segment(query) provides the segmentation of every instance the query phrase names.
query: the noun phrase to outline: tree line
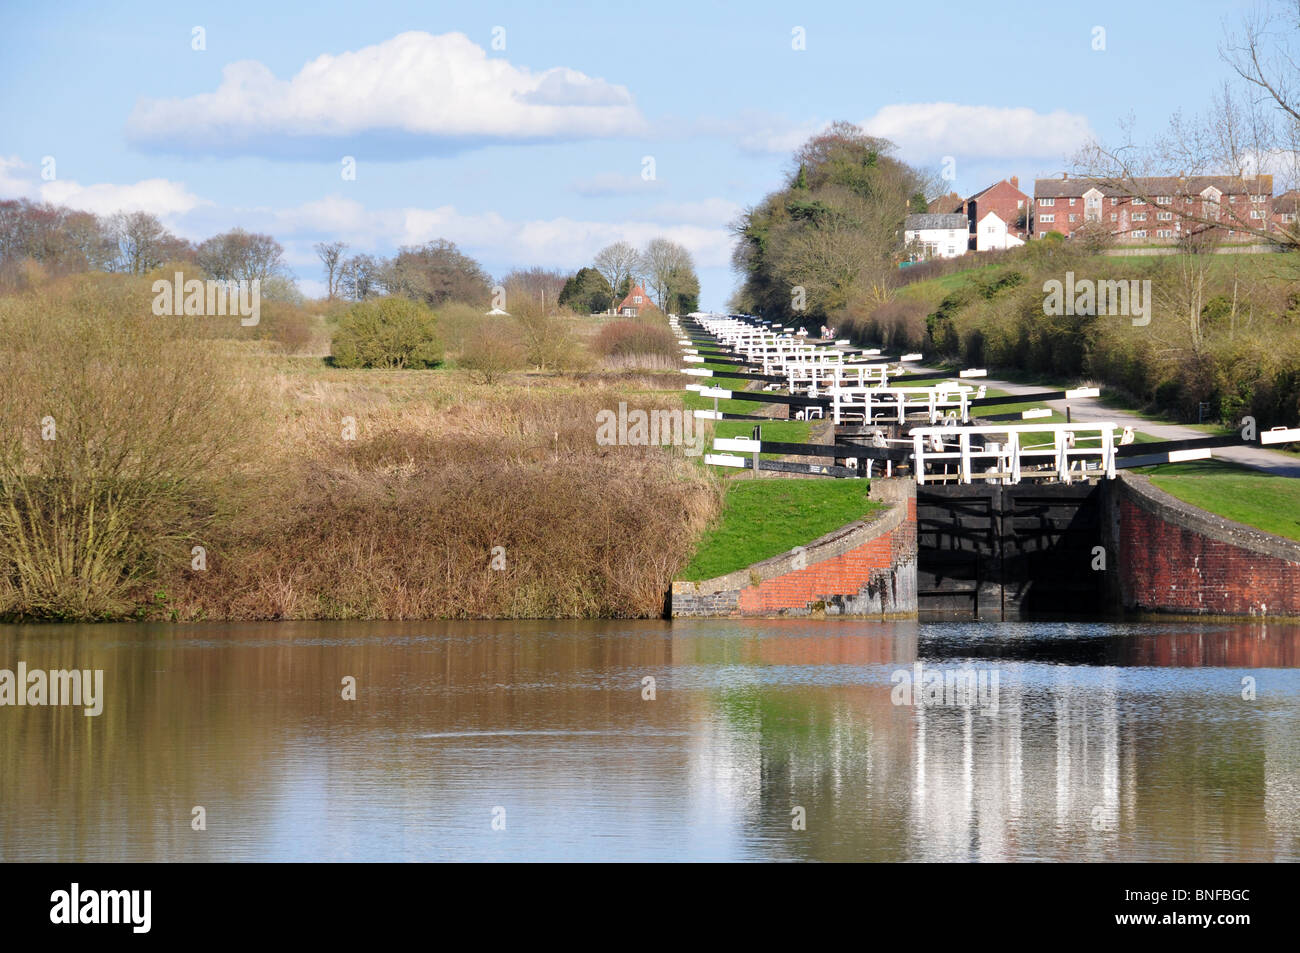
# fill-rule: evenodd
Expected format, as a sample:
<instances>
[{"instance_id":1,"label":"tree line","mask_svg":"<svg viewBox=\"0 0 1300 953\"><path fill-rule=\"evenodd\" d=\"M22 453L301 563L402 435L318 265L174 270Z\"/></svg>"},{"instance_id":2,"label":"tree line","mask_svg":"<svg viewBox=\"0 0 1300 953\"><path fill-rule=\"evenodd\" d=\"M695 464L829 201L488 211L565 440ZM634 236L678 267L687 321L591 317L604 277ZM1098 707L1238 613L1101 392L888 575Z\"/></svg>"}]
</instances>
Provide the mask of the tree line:
<instances>
[{"instance_id":1,"label":"tree line","mask_svg":"<svg viewBox=\"0 0 1300 953\"><path fill-rule=\"evenodd\" d=\"M195 264L216 280L261 280L264 294L275 295L277 289L289 296L295 293L283 260L284 248L273 237L236 228L195 244L170 232L155 215L144 212L121 212L107 216L21 199L0 201L0 282L13 285L24 265L34 262L52 276L89 271L142 275L170 262Z\"/></svg>"},{"instance_id":2,"label":"tree line","mask_svg":"<svg viewBox=\"0 0 1300 953\"><path fill-rule=\"evenodd\" d=\"M644 284L661 311L683 313L698 308L699 282L692 257L682 245L657 237L640 250L623 241L600 250L591 264L574 273L533 267L512 270L496 284L483 266L449 240L439 238L420 245L403 246L391 257L360 253L348 255L348 245L341 241L324 241L313 246L322 263L327 299L357 302L385 296L404 296L436 308L452 300L486 306L493 302L493 287L506 289L506 302L517 293L550 307L567 307L580 312L601 312L615 308L635 284ZM138 210L106 216L23 199L0 201L0 286L13 287L22 283L23 270L34 263L49 277L89 271L142 275L169 263L194 265L216 280L261 280L264 296L301 298L284 262L284 248L273 236L235 228L195 244L173 233L155 215Z\"/></svg>"}]
</instances>

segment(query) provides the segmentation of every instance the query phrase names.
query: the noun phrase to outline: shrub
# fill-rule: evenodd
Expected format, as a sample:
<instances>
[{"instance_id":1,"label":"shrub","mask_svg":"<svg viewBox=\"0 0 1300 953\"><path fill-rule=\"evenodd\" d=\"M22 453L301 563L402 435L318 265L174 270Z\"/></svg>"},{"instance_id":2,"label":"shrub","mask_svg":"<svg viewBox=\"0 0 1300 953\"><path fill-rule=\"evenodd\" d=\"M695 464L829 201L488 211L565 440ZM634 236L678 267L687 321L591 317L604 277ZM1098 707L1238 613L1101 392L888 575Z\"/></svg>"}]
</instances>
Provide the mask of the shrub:
<instances>
[{"instance_id":1,"label":"shrub","mask_svg":"<svg viewBox=\"0 0 1300 953\"><path fill-rule=\"evenodd\" d=\"M153 316L147 280L100 276L58 282L36 292L0 299L0 375L6 382L0 390L0 616L89 619L121 615L138 601L140 590L156 572L190 566L191 544L209 542L205 534L215 511L213 475L228 470L237 454L252 453L245 399L220 342L206 335L201 319Z\"/></svg>"},{"instance_id":2,"label":"shrub","mask_svg":"<svg viewBox=\"0 0 1300 953\"><path fill-rule=\"evenodd\" d=\"M572 330L573 318L550 314L534 303L526 303L521 307L517 306L513 314L516 325L516 332L526 351L526 361L540 370L566 370L581 362L577 359L578 345Z\"/></svg>"},{"instance_id":3,"label":"shrub","mask_svg":"<svg viewBox=\"0 0 1300 953\"><path fill-rule=\"evenodd\" d=\"M604 357L627 357L635 355L659 355L672 358L679 354L676 338L670 329L647 321L627 319L610 322L601 329L594 343L594 350Z\"/></svg>"},{"instance_id":4,"label":"shrub","mask_svg":"<svg viewBox=\"0 0 1300 953\"><path fill-rule=\"evenodd\" d=\"M440 339L450 355L457 355L463 350L471 335L481 324L485 317L483 308L457 302L450 302L437 309L437 325Z\"/></svg>"},{"instance_id":5,"label":"shrub","mask_svg":"<svg viewBox=\"0 0 1300 953\"><path fill-rule=\"evenodd\" d=\"M405 298L391 297L360 302L350 308L340 322L332 340L332 353L336 366L348 368L421 368L434 366L441 362L444 353L435 329L435 315L426 306Z\"/></svg>"},{"instance_id":6,"label":"shrub","mask_svg":"<svg viewBox=\"0 0 1300 953\"><path fill-rule=\"evenodd\" d=\"M470 334L463 348L458 362L460 366L471 371L477 380L485 384L495 383L507 372L524 368L527 357L525 347L517 338L517 325L508 319L485 316Z\"/></svg>"}]
</instances>

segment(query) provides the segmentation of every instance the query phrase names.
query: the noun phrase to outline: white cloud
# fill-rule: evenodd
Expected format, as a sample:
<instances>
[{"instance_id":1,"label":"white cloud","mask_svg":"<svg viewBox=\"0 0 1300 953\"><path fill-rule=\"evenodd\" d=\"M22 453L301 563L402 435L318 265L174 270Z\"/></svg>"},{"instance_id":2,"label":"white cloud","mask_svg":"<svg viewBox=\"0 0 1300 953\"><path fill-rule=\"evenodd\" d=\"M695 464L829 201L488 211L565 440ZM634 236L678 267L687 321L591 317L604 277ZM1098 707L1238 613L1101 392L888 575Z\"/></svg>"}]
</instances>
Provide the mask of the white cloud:
<instances>
[{"instance_id":1,"label":"white cloud","mask_svg":"<svg viewBox=\"0 0 1300 953\"><path fill-rule=\"evenodd\" d=\"M492 143L567 140L641 134L647 125L627 89L561 66L536 73L492 56L461 33L405 32L383 42L339 55L322 55L306 64L291 80L280 80L260 61L239 61L226 66L217 91L180 99L140 100L128 120L127 133L134 144L157 151L286 156L337 154L340 147L359 145L392 156L424 154Z\"/></svg>"},{"instance_id":2,"label":"white cloud","mask_svg":"<svg viewBox=\"0 0 1300 953\"><path fill-rule=\"evenodd\" d=\"M887 105L860 124L868 133L891 140L898 146L903 157L914 161L952 155L959 158L988 157L1058 157L1072 153L1094 135L1085 116L1059 110L1042 114L1026 107L969 106L950 103L917 103Z\"/></svg>"},{"instance_id":3,"label":"white cloud","mask_svg":"<svg viewBox=\"0 0 1300 953\"><path fill-rule=\"evenodd\" d=\"M0 199L13 199L32 196L33 188L32 183L24 176L12 174L28 167L18 156L0 156Z\"/></svg>"},{"instance_id":4,"label":"white cloud","mask_svg":"<svg viewBox=\"0 0 1300 953\"><path fill-rule=\"evenodd\" d=\"M190 212L204 202L186 189L183 184L164 179L154 178L127 185L99 184L84 186L72 180L56 180L42 185L39 190L42 200L104 215L120 211L145 211L164 219Z\"/></svg>"},{"instance_id":5,"label":"white cloud","mask_svg":"<svg viewBox=\"0 0 1300 953\"><path fill-rule=\"evenodd\" d=\"M552 219L510 220L495 212L476 214L461 213L451 205L435 209L404 209L404 226L401 236L401 244L418 244L437 238L448 238L476 256L548 267L573 267L588 261L605 245L622 240L641 246L654 237L662 236L678 242L691 251L699 267L726 265L730 260L732 238L726 229L683 223L668 224L651 221L602 222L561 217Z\"/></svg>"},{"instance_id":6,"label":"white cloud","mask_svg":"<svg viewBox=\"0 0 1300 953\"><path fill-rule=\"evenodd\" d=\"M182 183L160 178L149 179L130 184L103 183L83 185L74 180L60 179L41 181L33 174L22 174L31 167L15 156L0 156L0 198L24 198L91 212L105 216L120 211L145 211L165 219L183 215L209 203L188 191Z\"/></svg>"}]
</instances>

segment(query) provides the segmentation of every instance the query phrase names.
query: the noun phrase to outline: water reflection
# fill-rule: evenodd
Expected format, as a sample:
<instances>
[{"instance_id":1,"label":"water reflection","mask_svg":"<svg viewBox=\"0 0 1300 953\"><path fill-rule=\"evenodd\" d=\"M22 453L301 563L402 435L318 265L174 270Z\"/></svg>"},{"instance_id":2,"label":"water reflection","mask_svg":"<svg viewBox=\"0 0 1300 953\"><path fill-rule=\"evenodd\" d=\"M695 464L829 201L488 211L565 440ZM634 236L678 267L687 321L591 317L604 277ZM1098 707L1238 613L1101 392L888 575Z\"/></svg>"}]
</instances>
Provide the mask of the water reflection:
<instances>
[{"instance_id":1,"label":"water reflection","mask_svg":"<svg viewBox=\"0 0 1300 953\"><path fill-rule=\"evenodd\" d=\"M236 626L0 627L0 668L104 668L106 697L101 717L66 708L0 708L0 860L601 859L1017 860L1300 859L1300 628L1275 625L892 624L780 620L762 622L294 623ZM891 676L918 663L931 670L985 669L998 676L998 709L893 704ZM191 808L207 810L207 831L191 830ZM357 700L341 699L343 677L356 678ZM793 808L804 808L807 830L791 830ZM505 808L506 830L491 828L496 807ZM646 676L654 678L655 700L642 698Z\"/></svg>"}]
</instances>

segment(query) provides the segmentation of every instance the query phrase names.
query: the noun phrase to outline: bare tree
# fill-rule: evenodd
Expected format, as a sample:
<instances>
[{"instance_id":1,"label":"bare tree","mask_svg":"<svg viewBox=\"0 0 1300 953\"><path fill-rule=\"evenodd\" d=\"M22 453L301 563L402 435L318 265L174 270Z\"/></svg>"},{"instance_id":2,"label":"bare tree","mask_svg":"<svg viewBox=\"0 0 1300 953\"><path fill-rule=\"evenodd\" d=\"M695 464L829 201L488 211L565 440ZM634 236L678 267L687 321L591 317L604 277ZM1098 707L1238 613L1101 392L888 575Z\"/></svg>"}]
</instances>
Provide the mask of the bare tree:
<instances>
[{"instance_id":1,"label":"bare tree","mask_svg":"<svg viewBox=\"0 0 1300 953\"><path fill-rule=\"evenodd\" d=\"M199 245L196 254L199 263L210 276L219 280L265 280L283 271L283 247L270 235L251 233L237 228L208 239Z\"/></svg>"},{"instance_id":2,"label":"bare tree","mask_svg":"<svg viewBox=\"0 0 1300 953\"><path fill-rule=\"evenodd\" d=\"M169 232L155 215L140 211L131 213L118 212L109 219L109 230L116 247L113 265L114 270L135 274L143 274L189 252L188 243Z\"/></svg>"},{"instance_id":3,"label":"bare tree","mask_svg":"<svg viewBox=\"0 0 1300 953\"><path fill-rule=\"evenodd\" d=\"M613 290L611 298L611 310L617 306L617 297L618 291L623 282L632 278L646 267L639 251L627 242L621 241L610 245L600 251L593 261L594 267L608 282Z\"/></svg>"},{"instance_id":4,"label":"bare tree","mask_svg":"<svg viewBox=\"0 0 1300 953\"><path fill-rule=\"evenodd\" d=\"M386 262L365 254L352 256L342 262L339 268L338 290L341 296L356 301L361 301L382 294L381 277L386 269Z\"/></svg>"},{"instance_id":5,"label":"bare tree","mask_svg":"<svg viewBox=\"0 0 1300 953\"><path fill-rule=\"evenodd\" d=\"M1074 171L1115 193L1174 211L1186 232L1197 234L1211 229L1219 237L1229 230L1294 248L1300 247L1300 227L1295 223L1276 224L1270 220L1271 201L1275 183L1285 189L1300 186L1300 80L1296 62L1300 54L1300 0L1289 0L1245 17L1220 47L1220 54L1236 74L1237 83L1225 83L1212 97L1204 112L1191 116L1175 113L1163 134L1146 143L1137 142L1132 119L1125 123L1121 142L1110 144L1091 142L1073 160ZM1210 202L1169 185L1174 169L1180 178L1199 175L1227 175L1252 195L1265 195L1265 202Z\"/></svg>"},{"instance_id":6,"label":"bare tree","mask_svg":"<svg viewBox=\"0 0 1300 953\"><path fill-rule=\"evenodd\" d=\"M688 250L681 245L664 238L655 238L649 242L642 257L649 281L660 310L667 314L672 307L674 296L680 294L685 288L689 276L694 274L693 260Z\"/></svg>"},{"instance_id":7,"label":"bare tree","mask_svg":"<svg viewBox=\"0 0 1300 953\"><path fill-rule=\"evenodd\" d=\"M342 241L316 243L313 247L324 265L327 273L327 296L329 300L333 300L338 289L339 273L343 253L348 246Z\"/></svg>"}]
</instances>

